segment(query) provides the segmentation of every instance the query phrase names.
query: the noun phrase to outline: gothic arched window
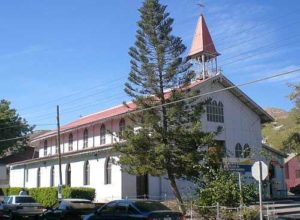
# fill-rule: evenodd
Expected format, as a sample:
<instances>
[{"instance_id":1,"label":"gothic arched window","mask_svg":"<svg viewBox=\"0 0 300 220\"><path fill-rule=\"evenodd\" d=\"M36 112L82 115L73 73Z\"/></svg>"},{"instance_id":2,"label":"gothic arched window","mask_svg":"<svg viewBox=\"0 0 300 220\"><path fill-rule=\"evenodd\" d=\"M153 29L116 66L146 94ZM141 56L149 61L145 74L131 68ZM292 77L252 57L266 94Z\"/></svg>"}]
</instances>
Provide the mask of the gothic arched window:
<instances>
[{"instance_id":1,"label":"gothic arched window","mask_svg":"<svg viewBox=\"0 0 300 220\"><path fill-rule=\"evenodd\" d=\"M46 139L44 142L43 150L44 148L44 156L47 156L47 153L48 143Z\"/></svg>"},{"instance_id":2,"label":"gothic arched window","mask_svg":"<svg viewBox=\"0 0 300 220\"><path fill-rule=\"evenodd\" d=\"M222 102L220 100L217 104L217 101L213 100L214 101L210 101L206 106L206 110L207 118L208 121L215 122L224 123L224 107Z\"/></svg>"},{"instance_id":3,"label":"gothic arched window","mask_svg":"<svg viewBox=\"0 0 300 220\"><path fill-rule=\"evenodd\" d=\"M122 118L119 123L119 132L121 136L121 138L124 134L126 124L125 123L125 119Z\"/></svg>"},{"instance_id":4,"label":"gothic arched window","mask_svg":"<svg viewBox=\"0 0 300 220\"><path fill-rule=\"evenodd\" d=\"M53 187L54 186L55 178L55 169L53 165L50 170L50 186Z\"/></svg>"},{"instance_id":5,"label":"gothic arched window","mask_svg":"<svg viewBox=\"0 0 300 220\"><path fill-rule=\"evenodd\" d=\"M102 124L100 130L100 145L102 145L106 143L106 129L104 124Z\"/></svg>"},{"instance_id":6,"label":"gothic arched window","mask_svg":"<svg viewBox=\"0 0 300 220\"><path fill-rule=\"evenodd\" d=\"M87 160L84 164L83 175L84 178L83 185L90 185L90 166L88 161Z\"/></svg>"},{"instance_id":7,"label":"gothic arched window","mask_svg":"<svg viewBox=\"0 0 300 220\"><path fill-rule=\"evenodd\" d=\"M243 151L242 147L240 143L237 143L235 147L235 157L238 158L242 158Z\"/></svg>"},{"instance_id":8,"label":"gothic arched window","mask_svg":"<svg viewBox=\"0 0 300 220\"><path fill-rule=\"evenodd\" d=\"M67 164L66 169L65 182L67 186L71 186L71 168L70 164Z\"/></svg>"},{"instance_id":9,"label":"gothic arched window","mask_svg":"<svg viewBox=\"0 0 300 220\"><path fill-rule=\"evenodd\" d=\"M87 127L84 131L83 136L83 148L87 148L88 146L88 130Z\"/></svg>"},{"instance_id":10,"label":"gothic arched window","mask_svg":"<svg viewBox=\"0 0 300 220\"><path fill-rule=\"evenodd\" d=\"M40 168L38 168L37 171L37 187L38 189L41 185L41 177Z\"/></svg>"},{"instance_id":11,"label":"gothic arched window","mask_svg":"<svg viewBox=\"0 0 300 220\"><path fill-rule=\"evenodd\" d=\"M68 147L68 151L72 151L73 149L73 134L71 133L69 134Z\"/></svg>"},{"instance_id":12,"label":"gothic arched window","mask_svg":"<svg viewBox=\"0 0 300 220\"><path fill-rule=\"evenodd\" d=\"M251 149L249 145L247 144L245 144L244 147L243 154L244 158L246 158L250 157L251 151Z\"/></svg>"},{"instance_id":13,"label":"gothic arched window","mask_svg":"<svg viewBox=\"0 0 300 220\"><path fill-rule=\"evenodd\" d=\"M104 173L105 175L104 180L104 184L111 184L112 177L111 173L112 175L112 159L109 157L107 157L105 163L105 168Z\"/></svg>"}]
</instances>

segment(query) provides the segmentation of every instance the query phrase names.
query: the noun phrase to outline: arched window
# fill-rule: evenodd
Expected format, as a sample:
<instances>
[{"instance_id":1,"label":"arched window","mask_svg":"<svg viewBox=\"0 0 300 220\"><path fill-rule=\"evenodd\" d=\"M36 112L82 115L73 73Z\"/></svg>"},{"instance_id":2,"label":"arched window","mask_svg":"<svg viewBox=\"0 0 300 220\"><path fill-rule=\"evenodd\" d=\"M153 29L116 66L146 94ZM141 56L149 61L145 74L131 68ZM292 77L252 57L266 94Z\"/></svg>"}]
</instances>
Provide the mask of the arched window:
<instances>
[{"instance_id":1,"label":"arched window","mask_svg":"<svg viewBox=\"0 0 300 220\"><path fill-rule=\"evenodd\" d=\"M58 147L58 141L56 137L55 139L55 154L58 154L58 149L59 145Z\"/></svg>"},{"instance_id":2,"label":"arched window","mask_svg":"<svg viewBox=\"0 0 300 220\"><path fill-rule=\"evenodd\" d=\"M55 178L55 169L53 165L50 170L50 186L53 187L54 186Z\"/></svg>"},{"instance_id":3,"label":"arched window","mask_svg":"<svg viewBox=\"0 0 300 220\"><path fill-rule=\"evenodd\" d=\"M111 177L112 171L111 173L112 165L112 159L109 157L107 157L105 163L105 168L104 173L105 175L104 180L104 184L111 184L111 183L112 175Z\"/></svg>"},{"instance_id":4,"label":"arched window","mask_svg":"<svg viewBox=\"0 0 300 220\"><path fill-rule=\"evenodd\" d=\"M243 151L242 147L240 143L237 143L235 147L235 157L237 158L241 158L242 157L242 153Z\"/></svg>"},{"instance_id":5,"label":"arched window","mask_svg":"<svg viewBox=\"0 0 300 220\"><path fill-rule=\"evenodd\" d=\"M244 158L246 158L250 157L251 151L251 149L249 145L247 144L245 144L244 147L243 154Z\"/></svg>"},{"instance_id":6,"label":"arched window","mask_svg":"<svg viewBox=\"0 0 300 220\"><path fill-rule=\"evenodd\" d=\"M44 156L47 156L48 143L46 139L44 142L44 148L43 146L44 150Z\"/></svg>"},{"instance_id":7,"label":"arched window","mask_svg":"<svg viewBox=\"0 0 300 220\"><path fill-rule=\"evenodd\" d=\"M102 124L100 130L100 145L102 145L106 143L106 129L104 124Z\"/></svg>"},{"instance_id":8,"label":"arched window","mask_svg":"<svg viewBox=\"0 0 300 220\"><path fill-rule=\"evenodd\" d=\"M25 176L25 181L28 182L28 178L29 180L28 175L29 171L28 173L28 167L26 167Z\"/></svg>"},{"instance_id":9,"label":"arched window","mask_svg":"<svg viewBox=\"0 0 300 220\"><path fill-rule=\"evenodd\" d=\"M218 112L217 113L218 117L218 121L222 123L224 123L224 114L223 103L220 101L219 100L218 107Z\"/></svg>"},{"instance_id":10,"label":"arched window","mask_svg":"<svg viewBox=\"0 0 300 220\"><path fill-rule=\"evenodd\" d=\"M119 130L121 137L124 133L126 124L125 126L125 120L122 118L119 123Z\"/></svg>"},{"instance_id":11,"label":"arched window","mask_svg":"<svg viewBox=\"0 0 300 220\"><path fill-rule=\"evenodd\" d=\"M88 146L88 129L86 129L84 130L83 139L83 148L87 148Z\"/></svg>"},{"instance_id":12,"label":"arched window","mask_svg":"<svg viewBox=\"0 0 300 220\"><path fill-rule=\"evenodd\" d=\"M70 164L67 164L66 167L66 173L65 178L66 176L65 181L65 182L67 186L71 186L71 168Z\"/></svg>"},{"instance_id":13,"label":"arched window","mask_svg":"<svg viewBox=\"0 0 300 220\"><path fill-rule=\"evenodd\" d=\"M217 101L213 100L214 101L210 101L206 106L207 120L213 122L224 123L224 109L223 104L220 100L217 104Z\"/></svg>"},{"instance_id":14,"label":"arched window","mask_svg":"<svg viewBox=\"0 0 300 220\"><path fill-rule=\"evenodd\" d=\"M72 151L73 149L73 134L71 133L69 134L68 147L68 151Z\"/></svg>"},{"instance_id":15,"label":"arched window","mask_svg":"<svg viewBox=\"0 0 300 220\"><path fill-rule=\"evenodd\" d=\"M87 160L84 164L84 174L83 172L84 179L83 184L86 185L90 185L90 166L88 161Z\"/></svg>"},{"instance_id":16,"label":"arched window","mask_svg":"<svg viewBox=\"0 0 300 220\"><path fill-rule=\"evenodd\" d=\"M37 187L38 189L41 185L41 177L40 168L38 168L37 171Z\"/></svg>"}]
</instances>

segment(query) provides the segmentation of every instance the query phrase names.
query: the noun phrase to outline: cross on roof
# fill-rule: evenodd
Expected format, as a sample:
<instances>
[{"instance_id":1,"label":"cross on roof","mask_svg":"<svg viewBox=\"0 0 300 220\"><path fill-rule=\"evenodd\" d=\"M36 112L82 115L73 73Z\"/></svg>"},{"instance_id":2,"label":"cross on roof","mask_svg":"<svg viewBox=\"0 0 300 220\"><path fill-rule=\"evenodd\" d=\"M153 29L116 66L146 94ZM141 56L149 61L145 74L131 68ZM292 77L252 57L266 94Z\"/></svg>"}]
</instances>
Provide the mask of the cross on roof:
<instances>
[{"instance_id":1,"label":"cross on roof","mask_svg":"<svg viewBox=\"0 0 300 220\"><path fill-rule=\"evenodd\" d=\"M199 6L200 10L200 14L203 14L204 12L205 5L203 0L201 0L197 5Z\"/></svg>"}]
</instances>

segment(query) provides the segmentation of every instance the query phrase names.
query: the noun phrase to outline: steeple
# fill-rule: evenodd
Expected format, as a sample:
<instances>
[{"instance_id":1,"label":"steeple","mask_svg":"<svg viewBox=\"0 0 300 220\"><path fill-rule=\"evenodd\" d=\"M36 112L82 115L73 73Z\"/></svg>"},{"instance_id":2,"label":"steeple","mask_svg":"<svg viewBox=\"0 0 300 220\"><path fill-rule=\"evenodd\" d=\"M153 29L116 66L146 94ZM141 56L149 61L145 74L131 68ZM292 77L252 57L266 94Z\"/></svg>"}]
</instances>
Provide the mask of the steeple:
<instances>
[{"instance_id":1,"label":"steeple","mask_svg":"<svg viewBox=\"0 0 300 220\"><path fill-rule=\"evenodd\" d=\"M220 55L216 50L214 44L207 26L203 15L201 14L198 20L198 21L194 35L192 45L190 51L188 55L188 58L196 61L202 65L202 77L204 78L209 77L209 74L205 64L209 62L215 62L216 67L214 71L216 74L217 70L217 56Z\"/></svg>"}]
</instances>

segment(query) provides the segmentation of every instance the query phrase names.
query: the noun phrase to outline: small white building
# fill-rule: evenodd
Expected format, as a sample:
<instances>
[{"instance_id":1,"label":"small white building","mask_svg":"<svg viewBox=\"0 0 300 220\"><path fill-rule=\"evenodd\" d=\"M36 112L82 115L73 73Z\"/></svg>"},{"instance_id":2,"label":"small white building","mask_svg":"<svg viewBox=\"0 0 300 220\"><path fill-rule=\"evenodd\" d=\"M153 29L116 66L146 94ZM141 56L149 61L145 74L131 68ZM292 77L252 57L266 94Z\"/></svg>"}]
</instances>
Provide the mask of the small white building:
<instances>
[{"instance_id":1,"label":"small white building","mask_svg":"<svg viewBox=\"0 0 300 220\"><path fill-rule=\"evenodd\" d=\"M111 153L112 146L117 140L113 134L124 128L129 122L126 113L134 109L134 105L129 103L130 108L120 105L79 119L61 127L62 176L63 185L92 187L96 189L96 201L102 202L114 199L137 197L145 195L151 198L156 199L173 196L168 180L163 177L142 176L138 177L130 175L123 171L120 166L114 165L113 160L118 160L118 155ZM239 158L246 157L253 161L264 158L260 153L262 149L262 140L261 127L262 123L270 122L274 119L237 87L232 87L234 84L216 69L208 69L205 64L215 61L218 55L212 41L203 16L200 16L197 26L189 58L203 65L203 71L191 85L191 90L200 90L202 94L212 93L200 99L211 98L211 103L206 106L206 112L198 119L202 121L202 130L207 131L214 131L220 126L224 129L216 138L224 149L228 158ZM59 182L58 149L56 142L56 131L54 130L32 139L32 144L39 153L39 157L31 160L10 164L10 186L29 187L42 187L57 186ZM188 196L192 193L190 189L191 184L185 181L178 180L180 190ZM249 169L244 171L245 179L249 179L250 174ZM231 87L230 89L215 93L210 92ZM279 176L284 176L282 169L277 172L282 172Z\"/></svg>"}]
</instances>

